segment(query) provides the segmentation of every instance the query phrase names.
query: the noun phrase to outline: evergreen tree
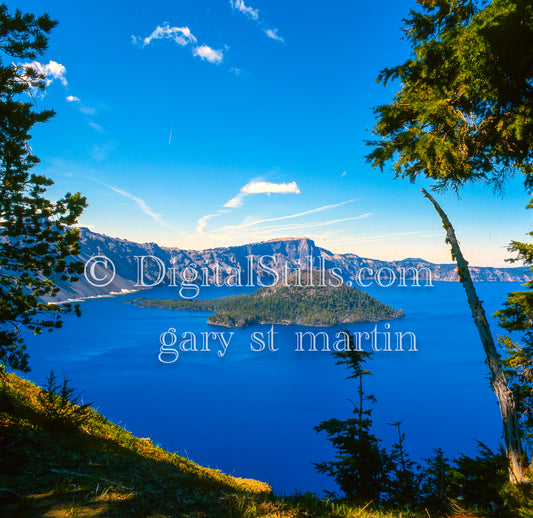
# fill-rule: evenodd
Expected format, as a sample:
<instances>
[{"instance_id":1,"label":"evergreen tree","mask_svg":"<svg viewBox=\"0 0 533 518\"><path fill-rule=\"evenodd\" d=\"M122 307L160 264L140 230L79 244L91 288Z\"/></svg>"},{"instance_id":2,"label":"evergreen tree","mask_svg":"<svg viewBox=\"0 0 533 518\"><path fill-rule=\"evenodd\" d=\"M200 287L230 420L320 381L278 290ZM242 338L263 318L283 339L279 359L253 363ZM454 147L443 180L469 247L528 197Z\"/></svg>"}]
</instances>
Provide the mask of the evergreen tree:
<instances>
[{"instance_id":1,"label":"evergreen tree","mask_svg":"<svg viewBox=\"0 0 533 518\"><path fill-rule=\"evenodd\" d=\"M442 515L450 511L449 504L449 499L451 492L450 486L451 480L451 465L443 450L439 448L435 448L432 456L424 460L425 466L421 473L421 483L420 487L421 499L421 503L423 507L429 509Z\"/></svg>"},{"instance_id":2,"label":"evergreen tree","mask_svg":"<svg viewBox=\"0 0 533 518\"><path fill-rule=\"evenodd\" d=\"M391 470L390 483L388 491L389 495L389 502L403 508L412 508L417 504L419 496L419 480L416 472L420 467L410 458L405 446L405 433L401 431L401 421L389 424L397 429L398 437L398 442L393 444L390 456L391 464Z\"/></svg>"},{"instance_id":3,"label":"evergreen tree","mask_svg":"<svg viewBox=\"0 0 533 518\"><path fill-rule=\"evenodd\" d=\"M529 0L494 0L489 3L472 0L416 0L422 10L412 10L404 28L405 37L411 45L413 54L404 64L382 70L378 80L386 84L390 81L399 81L401 86L392 103L374 109L377 120L374 132L381 139L368 142L374 148L367 158L375 166L382 168L391 160L397 176L413 180L420 175L435 180L437 186L458 188L467 182L482 180L498 188L518 170L523 174L527 186L533 185L533 117L533 6Z\"/></svg>"},{"instance_id":4,"label":"evergreen tree","mask_svg":"<svg viewBox=\"0 0 533 518\"><path fill-rule=\"evenodd\" d=\"M357 386L357 403L352 402L354 417L345 420L333 419L324 421L314 428L318 432L326 432L328 440L332 443L336 451L335 460L315 464L318 471L334 478L337 484L347 499L362 505L372 502L378 506L387 490L388 481L387 474L389 467L389 458L385 451L380 445L380 440L371 432L372 422L372 405L375 401L374 396L364 394L363 378L371 373L362 367L371 353L354 351L353 337L350 341L350 350L334 353L337 360L336 365L345 365L351 373L347 378L356 380Z\"/></svg>"},{"instance_id":5,"label":"evergreen tree","mask_svg":"<svg viewBox=\"0 0 533 518\"><path fill-rule=\"evenodd\" d=\"M46 89L46 78L27 60L34 60L45 52L50 32L56 24L48 15L37 16L19 11L9 14L6 4L0 4L0 364L23 371L29 371L28 358L21 333L23 327L39 334L44 329L51 330L61 326L61 315L73 311L79 312L79 308L68 305L47 304L42 297L54 297L59 290L53 279L74 281L82 271L83 264L71 258L78 253L78 231L72 227L87 203L79 193L67 194L55 203L46 199L46 190L53 182L48 178L32 171L39 161L28 144L31 138L30 131L35 124L46 122L55 114L52 110L36 111L34 97Z\"/></svg>"},{"instance_id":6,"label":"evergreen tree","mask_svg":"<svg viewBox=\"0 0 533 518\"><path fill-rule=\"evenodd\" d=\"M368 143L374 148L367 158L376 167L383 169L388 163L392 163L396 176L413 180L421 175L433 181L435 189L452 188L456 190L470 181L482 181L500 190L510 177L519 172L523 175L525 188L533 187L533 44L533 6L530 0L494 0L489 3L482 0L417 0L421 10L412 10L404 31L412 49L411 57L402 64L383 70L378 78L380 82L399 81L400 87L392 102L375 108L377 122L373 132L379 138ZM471 283L466 261L462 256L450 222L435 201L426 193L441 214L468 299L487 356L492 382L501 410L506 447L510 463L510 482L523 481L524 456L513 391L509 386L480 302Z\"/></svg>"},{"instance_id":7,"label":"evergreen tree","mask_svg":"<svg viewBox=\"0 0 533 518\"><path fill-rule=\"evenodd\" d=\"M504 362L506 373L511 385L517 407L519 422L525 442L533 449L533 280L524 284L527 289L513 292L507 296L503 309L494 314L499 320L499 325L506 331L520 335L519 341L515 341L509 336L500 337L500 342L506 353ZM521 260L526 264L530 265L533 272L533 244L512 241L508 251L517 253L516 257L510 260L512 262ZM533 208L533 198L528 205L529 209ZM529 236L533 236L533 232L529 232Z\"/></svg>"},{"instance_id":8,"label":"evergreen tree","mask_svg":"<svg viewBox=\"0 0 533 518\"><path fill-rule=\"evenodd\" d=\"M474 458L462 453L454 462L454 466L451 472L451 493L454 499L460 500L463 505L473 508L484 509L501 509L504 503L501 494L501 490L508 480L508 462L505 451L501 446L496 453L478 440L478 454ZM495 516L509 516L509 514L500 514L494 513Z\"/></svg>"}]
</instances>

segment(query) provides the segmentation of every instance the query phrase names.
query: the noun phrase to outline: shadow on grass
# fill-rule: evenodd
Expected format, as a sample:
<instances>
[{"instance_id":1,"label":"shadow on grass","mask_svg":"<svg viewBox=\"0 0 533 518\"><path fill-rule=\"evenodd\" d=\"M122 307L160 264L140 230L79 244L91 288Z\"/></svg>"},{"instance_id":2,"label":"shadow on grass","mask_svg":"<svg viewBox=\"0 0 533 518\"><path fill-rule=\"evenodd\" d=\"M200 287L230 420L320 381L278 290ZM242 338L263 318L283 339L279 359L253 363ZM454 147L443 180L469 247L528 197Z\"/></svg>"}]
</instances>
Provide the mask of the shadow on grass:
<instances>
[{"instance_id":1,"label":"shadow on grass","mask_svg":"<svg viewBox=\"0 0 533 518\"><path fill-rule=\"evenodd\" d=\"M68 422L51 422L43 414L38 402L39 389L31 384L12 375L7 375L0 387L0 516L18 517L51 516L196 516L254 516L253 507L273 505L269 486L260 482L229 477L216 470L203 468L190 461L156 447L149 439L139 439L92 411L80 428L70 427Z\"/></svg>"}]
</instances>

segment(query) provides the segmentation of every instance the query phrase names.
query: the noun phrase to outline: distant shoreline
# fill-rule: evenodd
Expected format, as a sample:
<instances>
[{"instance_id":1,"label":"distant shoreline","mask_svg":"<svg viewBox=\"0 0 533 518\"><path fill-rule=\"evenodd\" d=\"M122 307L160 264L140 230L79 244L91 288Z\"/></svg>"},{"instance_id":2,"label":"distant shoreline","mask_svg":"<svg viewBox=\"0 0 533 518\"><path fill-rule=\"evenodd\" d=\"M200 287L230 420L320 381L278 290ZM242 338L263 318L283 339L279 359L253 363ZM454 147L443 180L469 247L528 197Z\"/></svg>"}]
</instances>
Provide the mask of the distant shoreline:
<instances>
[{"instance_id":1,"label":"distant shoreline","mask_svg":"<svg viewBox=\"0 0 533 518\"><path fill-rule=\"evenodd\" d=\"M123 288L120 292L113 291L106 294L98 295L94 295L82 297L74 298L69 298L65 300L57 301L48 301L47 304L55 304L59 305L73 303L77 303L82 302L93 299L111 298L112 297L130 294L135 293L141 291L141 289L127 289Z\"/></svg>"}]
</instances>

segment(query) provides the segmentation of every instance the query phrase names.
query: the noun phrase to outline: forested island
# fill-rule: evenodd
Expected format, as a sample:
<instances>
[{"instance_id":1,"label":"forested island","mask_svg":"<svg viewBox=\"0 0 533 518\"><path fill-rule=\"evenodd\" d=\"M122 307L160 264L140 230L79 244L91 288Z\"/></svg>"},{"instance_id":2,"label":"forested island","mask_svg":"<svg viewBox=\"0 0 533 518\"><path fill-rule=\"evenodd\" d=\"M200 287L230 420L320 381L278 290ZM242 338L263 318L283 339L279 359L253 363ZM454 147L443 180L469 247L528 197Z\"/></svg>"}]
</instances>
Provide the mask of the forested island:
<instances>
[{"instance_id":1,"label":"forested island","mask_svg":"<svg viewBox=\"0 0 533 518\"><path fill-rule=\"evenodd\" d=\"M270 288L261 288L252 294L226 297L212 300L154 299L136 299L132 302L142 307L181 310L215 312L207 318L209 323L226 327L245 327L257 324L294 324L306 326L329 326L343 324L379 321L404 317L403 311L394 309L361 290L343 284L335 287L325 286L308 286L280 285Z\"/></svg>"}]
</instances>

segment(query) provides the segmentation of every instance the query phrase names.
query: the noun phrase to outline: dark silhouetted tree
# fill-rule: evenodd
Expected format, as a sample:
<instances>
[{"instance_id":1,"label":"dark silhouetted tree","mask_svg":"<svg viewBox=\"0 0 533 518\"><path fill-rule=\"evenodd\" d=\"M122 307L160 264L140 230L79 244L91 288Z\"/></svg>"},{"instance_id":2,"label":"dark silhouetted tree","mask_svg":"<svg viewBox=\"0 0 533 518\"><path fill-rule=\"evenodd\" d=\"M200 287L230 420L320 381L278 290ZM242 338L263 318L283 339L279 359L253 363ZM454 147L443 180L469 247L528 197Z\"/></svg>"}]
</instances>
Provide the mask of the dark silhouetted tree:
<instances>
[{"instance_id":1,"label":"dark silhouetted tree","mask_svg":"<svg viewBox=\"0 0 533 518\"><path fill-rule=\"evenodd\" d=\"M403 508L412 508L417 505L419 497L419 480L417 473L419 467L410 457L405 447L405 433L401 431L401 421L389 424L397 429L398 437L398 442L393 445L390 455L391 467L390 481L388 490L390 503Z\"/></svg>"},{"instance_id":2,"label":"dark silhouetted tree","mask_svg":"<svg viewBox=\"0 0 533 518\"><path fill-rule=\"evenodd\" d=\"M440 516L450 512L449 500L451 493L451 465L449 460L445 455L443 449L435 448L432 456L424 460L425 465L421 473L421 482L420 489L421 503L423 507L435 512Z\"/></svg>"},{"instance_id":3,"label":"dark silhouetted tree","mask_svg":"<svg viewBox=\"0 0 533 518\"><path fill-rule=\"evenodd\" d=\"M53 111L36 111L35 96L45 91L46 79L29 60L34 60L46 50L50 31L56 24L48 15L38 16L17 11L10 15L5 4L0 4L0 313L0 364L23 371L29 370L28 357L21 332L24 327L38 334L45 329L51 330L61 326L61 315L80 308L68 305L48 304L45 299L56 295L59 289L53 280L75 281L82 270L83 264L73 258L79 251L78 230L73 227L87 202L79 193L67 194L56 202L46 199L46 190L53 182L48 178L32 171L39 161L28 144L31 138L30 131L35 124L45 122L53 116Z\"/></svg>"},{"instance_id":4,"label":"dark silhouetted tree","mask_svg":"<svg viewBox=\"0 0 533 518\"><path fill-rule=\"evenodd\" d=\"M353 350L334 353L338 365L345 365L350 372L346 379L353 379L357 382L356 402L352 401L354 417L345 420L333 419L324 421L314 428L318 432L326 432L328 439L332 444L336 452L334 460L315 464L318 471L334 478L337 484L347 499L363 505L372 501L376 504L380 503L387 489L388 483L389 458L385 451L380 445L380 440L371 432L372 422L372 406L375 401L374 396L364 394L363 378L371 373L363 367L370 354ZM350 337L350 348L354 349L353 337Z\"/></svg>"}]
</instances>

